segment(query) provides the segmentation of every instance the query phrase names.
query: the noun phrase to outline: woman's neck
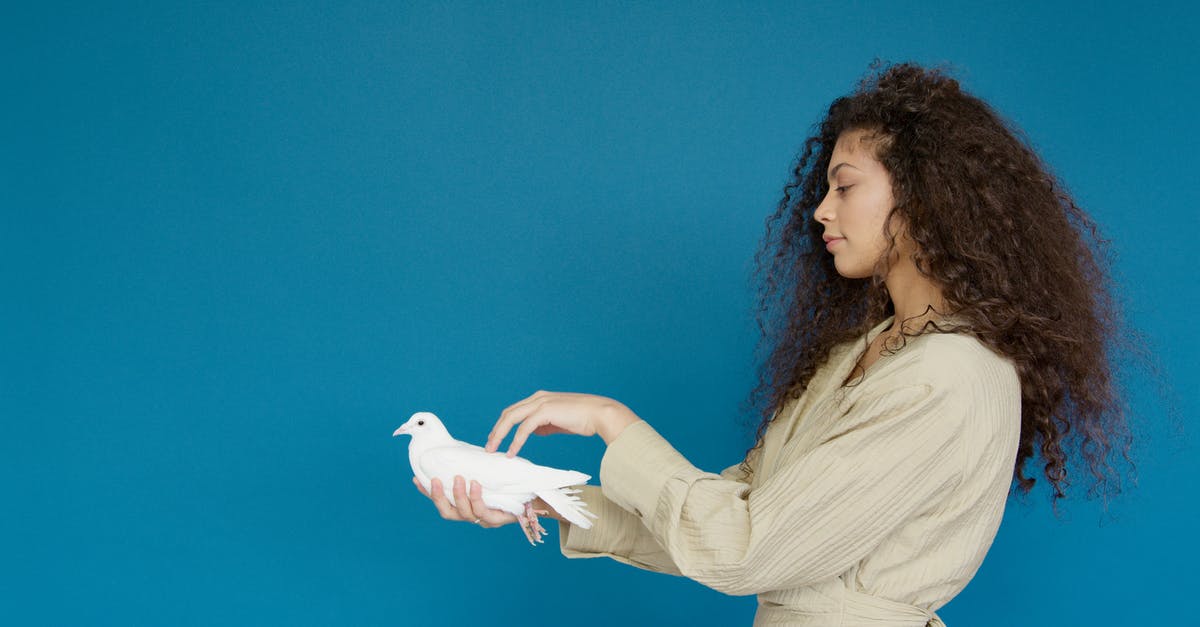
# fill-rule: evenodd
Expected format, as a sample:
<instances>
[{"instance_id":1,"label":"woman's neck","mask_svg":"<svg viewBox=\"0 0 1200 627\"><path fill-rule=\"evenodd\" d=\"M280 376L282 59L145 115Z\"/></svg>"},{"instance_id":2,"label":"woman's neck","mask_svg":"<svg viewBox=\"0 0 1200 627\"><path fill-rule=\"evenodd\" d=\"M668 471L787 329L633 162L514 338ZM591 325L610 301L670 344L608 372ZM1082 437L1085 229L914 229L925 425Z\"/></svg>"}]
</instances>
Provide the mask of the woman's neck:
<instances>
[{"instance_id":1,"label":"woman's neck","mask_svg":"<svg viewBox=\"0 0 1200 627\"><path fill-rule=\"evenodd\" d=\"M894 308L895 313L894 331L900 331L896 327L895 322L909 321L905 326L905 330L919 329L924 322L941 317L947 313L947 306L940 287L928 277L920 273L911 259L905 259L891 268L885 280L885 285Z\"/></svg>"}]
</instances>

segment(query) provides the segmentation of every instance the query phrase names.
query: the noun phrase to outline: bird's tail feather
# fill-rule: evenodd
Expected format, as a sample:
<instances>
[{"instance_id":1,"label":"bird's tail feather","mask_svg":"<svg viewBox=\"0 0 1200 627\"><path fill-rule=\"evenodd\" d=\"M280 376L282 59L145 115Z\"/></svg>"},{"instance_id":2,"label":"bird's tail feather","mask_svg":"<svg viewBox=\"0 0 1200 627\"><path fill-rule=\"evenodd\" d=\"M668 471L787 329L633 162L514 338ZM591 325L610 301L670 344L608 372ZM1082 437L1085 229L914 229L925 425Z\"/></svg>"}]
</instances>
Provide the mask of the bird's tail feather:
<instances>
[{"instance_id":1,"label":"bird's tail feather","mask_svg":"<svg viewBox=\"0 0 1200 627\"><path fill-rule=\"evenodd\" d=\"M558 488L535 492L535 494L570 522L580 528L587 529L592 526L592 522L587 517L596 518L599 517L586 509L586 503L576 495L582 491L577 489Z\"/></svg>"},{"instance_id":2,"label":"bird's tail feather","mask_svg":"<svg viewBox=\"0 0 1200 627\"><path fill-rule=\"evenodd\" d=\"M586 484L590 480L591 476L578 471L570 470L564 470L560 476L555 478L559 482L558 485L562 487Z\"/></svg>"}]
</instances>

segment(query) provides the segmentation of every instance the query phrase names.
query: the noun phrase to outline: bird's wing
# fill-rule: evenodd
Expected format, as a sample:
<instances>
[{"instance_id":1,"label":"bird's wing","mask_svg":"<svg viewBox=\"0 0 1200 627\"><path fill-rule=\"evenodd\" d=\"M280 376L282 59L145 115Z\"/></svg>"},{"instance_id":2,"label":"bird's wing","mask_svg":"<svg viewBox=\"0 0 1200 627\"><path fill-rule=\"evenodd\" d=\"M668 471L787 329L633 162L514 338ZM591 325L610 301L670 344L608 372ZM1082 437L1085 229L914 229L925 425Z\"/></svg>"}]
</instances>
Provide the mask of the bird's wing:
<instances>
[{"instance_id":1,"label":"bird's wing","mask_svg":"<svg viewBox=\"0 0 1200 627\"><path fill-rule=\"evenodd\" d=\"M523 458L517 457L509 458L502 452L487 452L484 448L464 443L436 448L424 452L419 461L422 471L430 477L440 477L445 481L458 474L469 480L476 480L486 489L502 492L530 492L585 483L591 477L582 473L537 465Z\"/></svg>"}]
</instances>

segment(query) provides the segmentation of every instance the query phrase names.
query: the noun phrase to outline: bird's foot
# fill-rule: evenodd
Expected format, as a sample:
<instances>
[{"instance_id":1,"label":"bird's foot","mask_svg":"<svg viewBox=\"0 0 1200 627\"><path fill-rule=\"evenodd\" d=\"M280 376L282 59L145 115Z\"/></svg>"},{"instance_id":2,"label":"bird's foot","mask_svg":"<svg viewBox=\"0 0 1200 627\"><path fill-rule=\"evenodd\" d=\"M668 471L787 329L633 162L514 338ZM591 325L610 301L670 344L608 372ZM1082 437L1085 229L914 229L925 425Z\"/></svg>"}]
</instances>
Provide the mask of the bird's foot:
<instances>
[{"instance_id":1,"label":"bird's foot","mask_svg":"<svg viewBox=\"0 0 1200 627\"><path fill-rule=\"evenodd\" d=\"M535 538L531 520L526 516L520 513L517 517L522 531L531 545L536 545L537 541L540 541L540 538Z\"/></svg>"},{"instance_id":2,"label":"bird's foot","mask_svg":"<svg viewBox=\"0 0 1200 627\"><path fill-rule=\"evenodd\" d=\"M527 535L536 537L537 542L543 543L542 536L547 535L548 531L542 527L538 518L538 514L547 515L548 511L534 509L531 503L526 503L525 508L525 517L529 528Z\"/></svg>"}]
</instances>

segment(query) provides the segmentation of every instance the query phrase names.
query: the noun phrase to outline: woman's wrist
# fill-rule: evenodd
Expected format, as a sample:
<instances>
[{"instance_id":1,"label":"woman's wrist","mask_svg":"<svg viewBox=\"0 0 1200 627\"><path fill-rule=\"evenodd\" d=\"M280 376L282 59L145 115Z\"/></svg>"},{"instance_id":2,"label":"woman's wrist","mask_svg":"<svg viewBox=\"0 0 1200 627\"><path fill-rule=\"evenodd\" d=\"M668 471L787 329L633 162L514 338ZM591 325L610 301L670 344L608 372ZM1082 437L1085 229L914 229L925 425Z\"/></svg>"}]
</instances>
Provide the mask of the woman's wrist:
<instances>
[{"instance_id":1,"label":"woman's wrist","mask_svg":"<svg viewBox=\"0 0 1200 627\"><path fill-rule=\"evenodd\" d=\"M605 413L597 428L597 432L607 445L611 444L621 433L625 428L641 419L624 405L616 404L606 408Z\"/></svg>"},{"instance_id":2,"label":"woman's wrist","mask_svg":"<svg viewBox=\"0 0 1200 627\"><path fill-rule=\"evenodd\" d=\"M532 503L534 509L547 512L545 515L558 521L567 522L556 510L539 497L535 497Z\"/></svg>"}]
</instances>

